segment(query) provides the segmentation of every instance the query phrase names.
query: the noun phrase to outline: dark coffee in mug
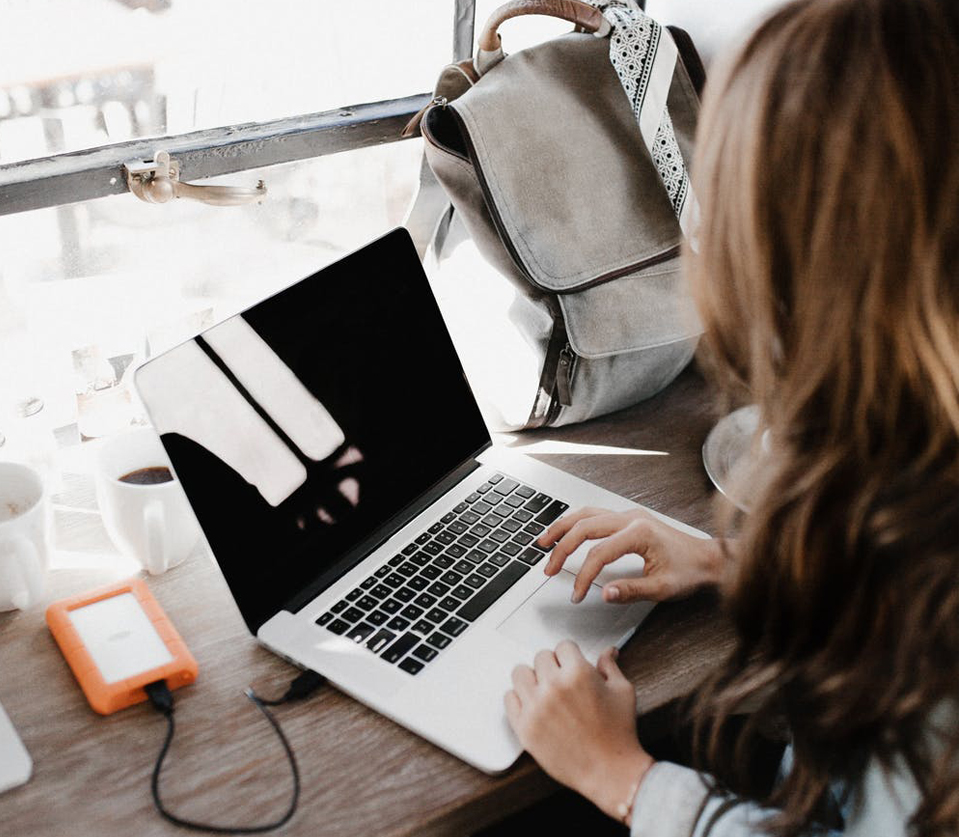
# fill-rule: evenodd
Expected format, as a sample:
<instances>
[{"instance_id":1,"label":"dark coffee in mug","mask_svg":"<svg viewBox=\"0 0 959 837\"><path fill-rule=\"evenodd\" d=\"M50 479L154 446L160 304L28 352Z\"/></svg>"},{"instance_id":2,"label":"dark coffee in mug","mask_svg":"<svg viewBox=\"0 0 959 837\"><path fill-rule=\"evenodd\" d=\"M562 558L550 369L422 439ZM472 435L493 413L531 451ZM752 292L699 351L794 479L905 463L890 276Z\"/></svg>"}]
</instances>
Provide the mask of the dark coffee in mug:
<instances>
[{"instance_id":1,"label":"dark coffee in mug","mask_svg":"<svg viewBox=\"0 0 959 837\"><path fill-rule=\"evenodd\" d=\"M153 485L168 482L174 479L170 470L164 466L152 466L138 469L119 477L119 481L126 483L138 485Z\"/></svg>"}]
</instances>

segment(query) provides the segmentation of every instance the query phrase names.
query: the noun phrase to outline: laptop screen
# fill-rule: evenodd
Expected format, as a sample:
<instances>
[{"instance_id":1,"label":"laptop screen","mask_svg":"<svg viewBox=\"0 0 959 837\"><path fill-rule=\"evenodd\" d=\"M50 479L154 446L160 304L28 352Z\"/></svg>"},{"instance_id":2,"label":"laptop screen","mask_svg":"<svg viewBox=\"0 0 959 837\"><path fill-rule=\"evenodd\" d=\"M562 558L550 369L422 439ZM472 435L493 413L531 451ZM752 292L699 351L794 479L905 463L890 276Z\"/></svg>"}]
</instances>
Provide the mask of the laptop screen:
<instances>
[{"instance_id":1,"label":"laptop screen","mask_svg":"<svg viewBox=\"0 0 959 837\"><path fill-rule=\"evenodd\" d=\"M400 229L143 365L135 376L138 389L246 623L253 632L299 593L320 581L330 583L357 562L356 548L376 530L489 443L490 439L409 236Z\"/></svg>"}]
</instances>

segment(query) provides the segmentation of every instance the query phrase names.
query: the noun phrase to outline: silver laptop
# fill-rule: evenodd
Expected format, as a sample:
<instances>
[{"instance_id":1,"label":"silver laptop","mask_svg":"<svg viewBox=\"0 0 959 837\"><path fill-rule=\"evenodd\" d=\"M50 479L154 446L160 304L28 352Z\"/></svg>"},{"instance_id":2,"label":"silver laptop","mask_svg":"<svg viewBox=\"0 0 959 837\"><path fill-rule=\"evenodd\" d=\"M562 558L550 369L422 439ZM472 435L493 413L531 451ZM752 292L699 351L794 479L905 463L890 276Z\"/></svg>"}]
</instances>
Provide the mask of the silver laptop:
<instances>
[{"instance_id":1,"label":"silver laptop","mask_svg":"<svg viewBox=\"0 0 959 837\"><path fill-rule=\"evenodd\" d=\"M522 751L505 718L502 701L513 667L565 638L573 638L593 661L606 646L623 644L650 610L649 604L604 604L599 586L610 579L642 573L642 558L630 555L604 570L580 605L570 604L573 578L587 551L580 549L555 578L545 577L546 552L535 544L539 533L568 509L588 505L626 510L635 504L563 472L492 444L409 236L402 228L141 366L135 381L248 628L266 647L297 665L315 670L350 695L485 772L506 770Z\"/></svg>"}]
</instances>

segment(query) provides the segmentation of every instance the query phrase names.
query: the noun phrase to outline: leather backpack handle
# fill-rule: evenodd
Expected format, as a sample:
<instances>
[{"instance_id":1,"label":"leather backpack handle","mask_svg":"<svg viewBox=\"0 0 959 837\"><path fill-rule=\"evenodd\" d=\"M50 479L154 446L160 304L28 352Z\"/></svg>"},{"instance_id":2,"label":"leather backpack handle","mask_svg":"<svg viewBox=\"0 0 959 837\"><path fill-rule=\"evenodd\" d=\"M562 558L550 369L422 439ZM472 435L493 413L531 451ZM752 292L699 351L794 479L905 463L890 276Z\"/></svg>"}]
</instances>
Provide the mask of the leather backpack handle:
<instances>
[{"instance_id":1,"label":"leather backpack handle","mask_svg":"<svg viewBox=\"0 0 959 837\"><path fill-rule=\"evenodd\" d=\"M604 34L608 30L609 24L598 9L578 0L512 0L497 9L486 22L478 40L478 47L482 52L493 53L501 47L501 40L497 30L503 22L513 17L534 14L551 16L567 20L585 32Z\"/></svg>"}]
</instances>

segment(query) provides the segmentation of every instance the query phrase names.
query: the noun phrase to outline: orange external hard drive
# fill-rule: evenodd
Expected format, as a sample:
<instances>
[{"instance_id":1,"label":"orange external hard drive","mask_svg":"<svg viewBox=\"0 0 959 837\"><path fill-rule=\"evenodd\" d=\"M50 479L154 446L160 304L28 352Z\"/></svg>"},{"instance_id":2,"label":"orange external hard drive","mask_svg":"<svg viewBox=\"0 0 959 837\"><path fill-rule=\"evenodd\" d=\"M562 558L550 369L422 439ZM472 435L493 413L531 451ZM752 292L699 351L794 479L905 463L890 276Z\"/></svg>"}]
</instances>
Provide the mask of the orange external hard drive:
<instances>
[{"instance_id":1,"label":"orange external hard drive","mask_svg":"<svg viewBox=\"0 0 959 837\"><path fill-rule=\"evenodd\" d=\"M198 669L196 661L144 582L139 579L132 579L52 603L46 611L47 623L63 654L93 709L102 714L109 714L147 699L143 686L164 679L171 691L196 680Z\"/></svg>"}]
</instances>

